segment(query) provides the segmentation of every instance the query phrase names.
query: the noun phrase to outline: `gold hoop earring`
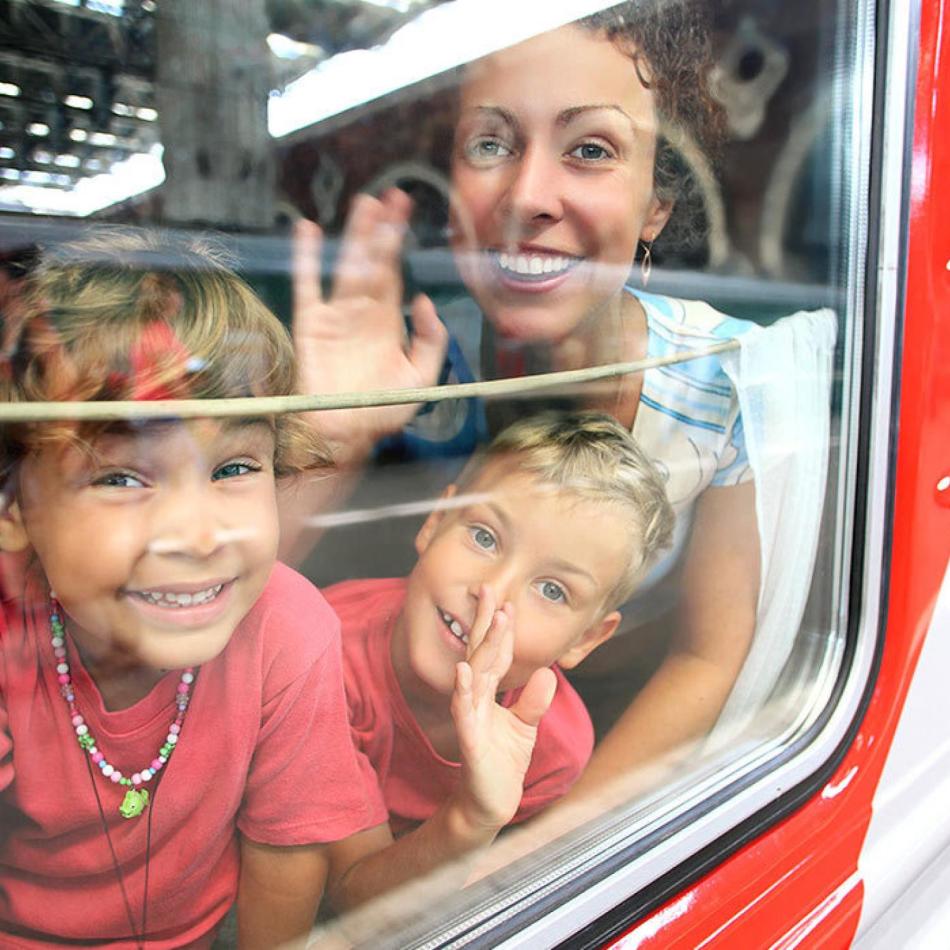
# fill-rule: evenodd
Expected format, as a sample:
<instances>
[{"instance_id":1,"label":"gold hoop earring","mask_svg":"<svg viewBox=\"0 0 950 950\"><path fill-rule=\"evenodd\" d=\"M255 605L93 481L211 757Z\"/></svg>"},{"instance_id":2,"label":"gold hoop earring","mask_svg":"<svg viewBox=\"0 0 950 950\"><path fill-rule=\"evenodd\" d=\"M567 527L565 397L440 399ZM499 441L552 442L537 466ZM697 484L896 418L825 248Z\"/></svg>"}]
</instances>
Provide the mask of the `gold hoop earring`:
<instances>
[{"instance_id":1,"label":"gold hoop earring","mask_svg":"<svg viewBox=\"0 0 950 950\"><path fill-rule=\"evenodd\" d=\"M641 261L641 280L644 288L647 286L652 270L652 245L655 238L650 237L649 241L641 241L643 248L643 255Z\"/></svg>"}]
</instances>

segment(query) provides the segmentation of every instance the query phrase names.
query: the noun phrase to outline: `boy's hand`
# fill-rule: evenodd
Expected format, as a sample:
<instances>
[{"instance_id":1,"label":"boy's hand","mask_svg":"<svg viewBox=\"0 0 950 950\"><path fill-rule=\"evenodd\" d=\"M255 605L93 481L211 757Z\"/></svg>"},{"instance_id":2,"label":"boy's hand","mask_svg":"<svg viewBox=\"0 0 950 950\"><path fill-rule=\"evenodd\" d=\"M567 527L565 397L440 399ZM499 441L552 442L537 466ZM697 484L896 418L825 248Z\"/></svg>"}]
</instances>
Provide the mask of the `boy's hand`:
<instances>
[{"instance_id":1,"label":"boy's hand","mask_svg":"<svg viewBox=\"0 0 950 950\"><path fill-rule=\"evenodd\" d=\"M553 670L542 668L533 673L515 704L506 709L495 700L499 685L512 663L514 638L513 606L507 603L496 612L494 595L490 588L483 587L470 633L468 660L457 665L455 690L451 707L461 753L462 779L457 796L463 815L473 828L501 828L515 816L523 794L524 778L530 763L540 721L552 702L556 688L556 679Z\"/></svg>"},{"instance_id":2,"label":"boy's hand","mask_svg":"<svg viewBox=\"0 0 950 950\"><path fill-rule=\"evenodd\" d=\"M365 194L356 197L346 223L329 299L325 300L321 292L319 266L323 232L314 222L298 221L293 232L293 337L298 363L298 389L303 394L323 394L435 385L444 359L447 335L429 298L420 294L412 303L412 341L407 340L401 306L403 289L400 268L401 245L412 206L406 194L393 188L378 199ZM321 434L346 456L367 453L377 438L400 429L416 413L413 405L316 412L308 417Z\"/></svg>"}]
</instances>

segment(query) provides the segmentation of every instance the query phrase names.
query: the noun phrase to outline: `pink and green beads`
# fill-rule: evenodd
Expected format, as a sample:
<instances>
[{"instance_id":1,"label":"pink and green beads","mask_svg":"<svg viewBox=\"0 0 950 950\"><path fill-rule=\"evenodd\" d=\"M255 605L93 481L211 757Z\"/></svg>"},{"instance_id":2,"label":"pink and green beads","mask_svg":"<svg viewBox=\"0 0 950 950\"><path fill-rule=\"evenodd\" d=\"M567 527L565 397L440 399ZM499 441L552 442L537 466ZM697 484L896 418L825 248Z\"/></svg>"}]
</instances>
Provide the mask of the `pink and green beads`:
<instances>
[{"instance_id":1,"label":"pink and green beads","mask_svg":"<svg viewBox=\"0 0 950 950\"><path fill-rule=\"evenodd\" d=\"M50 619L51 643L56 663L56 673L61 692L68 707L71 723L81 749L88 754L103 776L113 783L121 786L138 787L150 781L166 764L177 745L190 698L192 685L195 679L195 671L192 666L182 672L176 692L176 717L170 725L164 742L148 766L128 777L107 761L76 705L74 688L67 656L64 626L58 603L54 599L51 603Z\"/></svg>"}]
</instances>

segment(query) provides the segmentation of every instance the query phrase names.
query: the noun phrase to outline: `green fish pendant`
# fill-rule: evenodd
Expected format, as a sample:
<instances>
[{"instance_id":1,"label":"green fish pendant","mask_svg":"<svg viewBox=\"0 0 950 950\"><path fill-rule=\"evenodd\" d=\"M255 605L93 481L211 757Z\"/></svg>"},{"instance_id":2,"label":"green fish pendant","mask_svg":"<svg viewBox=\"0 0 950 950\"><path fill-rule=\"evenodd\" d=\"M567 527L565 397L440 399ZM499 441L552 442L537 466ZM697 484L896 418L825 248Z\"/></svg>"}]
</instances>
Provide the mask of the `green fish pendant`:
<instances>
[{"instance_id":1,"label":"green fish pendant","mask_svg":"<svg viewBox=\"0 0 950 950\"><path fill-rule=\"evenodd\" d=\"M127 819L135 818L141 815L147 807L149 800L148 790L128 789L119 810L120 814Z\"/></svg>"}]
</instances>

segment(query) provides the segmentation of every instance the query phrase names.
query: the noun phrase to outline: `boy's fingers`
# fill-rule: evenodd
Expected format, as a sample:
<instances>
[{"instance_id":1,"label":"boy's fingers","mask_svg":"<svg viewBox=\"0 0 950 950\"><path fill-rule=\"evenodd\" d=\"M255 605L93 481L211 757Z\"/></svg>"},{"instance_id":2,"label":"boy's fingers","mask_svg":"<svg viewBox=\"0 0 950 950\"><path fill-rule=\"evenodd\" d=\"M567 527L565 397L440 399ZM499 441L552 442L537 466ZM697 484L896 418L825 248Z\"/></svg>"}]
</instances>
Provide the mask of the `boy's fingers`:
<instances>
[{"instance_id":1,"label":"boy's fingers","mask_svg":"<svg viewBox=\"0 0 950 950\"><path fill-rule=\"evenodd\" d=\"M468 635L467 654L466 659L470 661L484 640L490 628L495 611L495 598L493 590L487 585L482 585L479 590L475 615Z\"/></svg>"},{"instance_id":2,"label":"boy's fingers","mask_svg":"<svg viewBox=\"0 0 950 950\"><path fill-rule=\"evenodd\" d=\"M522 691L516 703L511 706L509 711L518 717L521 721L530 726L537 726L553 701L557 686L556 674L549 668L542 668L535 671L531 676Z\"/></svg>"},{"instance_id":3,"label":"boy's fingers","mask_svg":"<svg viewBox=\"0 0 950 950\"><path fill-rule=\"evenodd\" d=\"M302 218L294 224L292 235L292 276L294 331L298 332L303 329L298 323L298 319L303 313L322 303L322 296L320 286L320 257L322 249L322 230L313 222Z\"/></svg>"}]
</instances>

